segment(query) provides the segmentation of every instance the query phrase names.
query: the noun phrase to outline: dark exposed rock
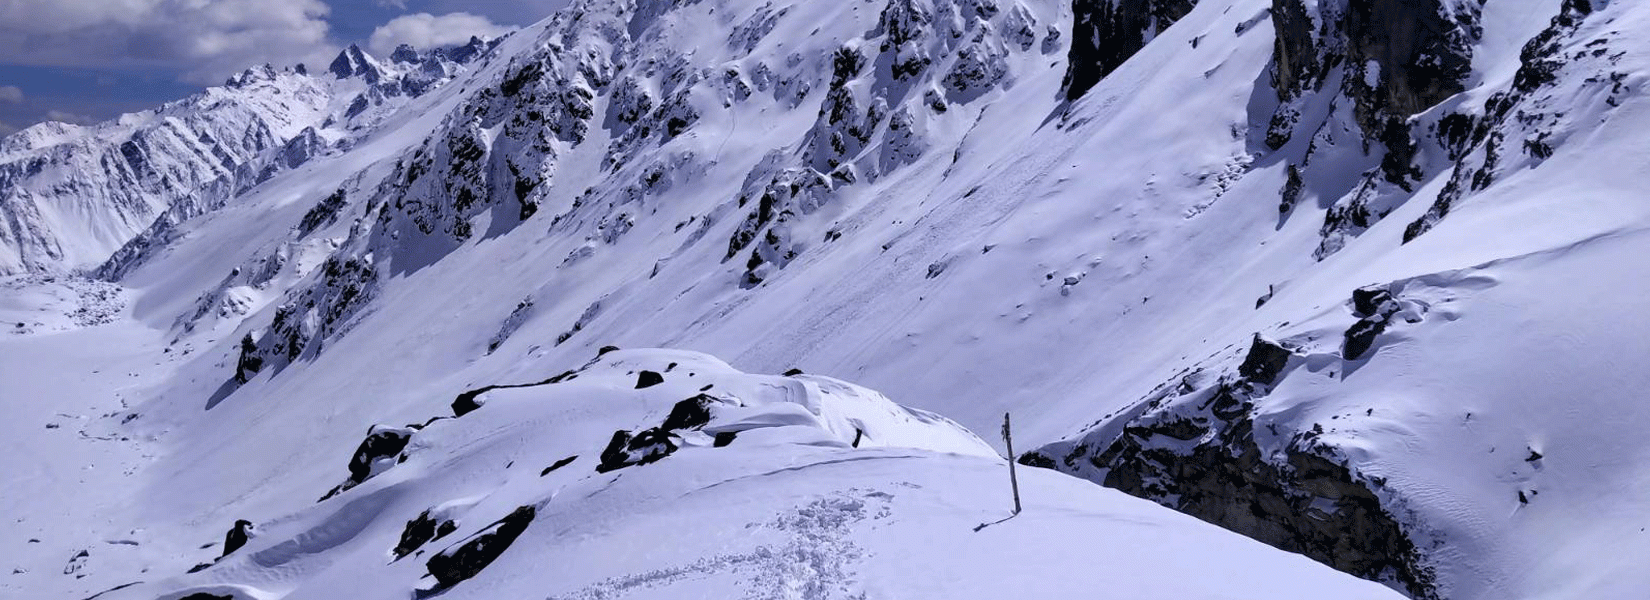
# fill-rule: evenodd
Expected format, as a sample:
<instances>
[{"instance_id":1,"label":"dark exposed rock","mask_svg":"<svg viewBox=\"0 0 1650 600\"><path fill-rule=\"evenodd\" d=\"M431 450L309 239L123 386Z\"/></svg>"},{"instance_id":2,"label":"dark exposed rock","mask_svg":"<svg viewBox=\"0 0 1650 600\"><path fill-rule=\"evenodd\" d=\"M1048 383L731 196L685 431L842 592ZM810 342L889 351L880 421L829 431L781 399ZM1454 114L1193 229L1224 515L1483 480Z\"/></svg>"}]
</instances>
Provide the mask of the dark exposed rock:
<instances>
[{"instance_id":1,"label":"dark exposed rock","mask_svg":"<svg viewBox=\"0 0 1650 600\"><path fill-rule=\"evenodd\" d=\"M142 584L142 581L133 581L110 588L87 597L81 600L94 600L107 594L134 586ZM19 574L27 572L19 568L14 568L13 574Z\"/></svg>"},{"instance_id":2,"label":"dark exposed rock","mask_svg":"<svg viewBox=\"0 0 1650 600\"><path fill-rule=\"evenodd\" d=\"M788 377L800 375L805 374L802 370L797 368L793 368L784 372L783 375Z\"/></svg>"},{"instance_id":3,"label":"dark exposed rock","mask_svg":"<svg viewBox=\"0 0 1650 600\"><path fill-rule=\"evenodd\" d=\"M451 406L453 412L455 417L462 417L480 408L482 403L479 399L480 395L495 388L490 387L463 392L457 396Z\"/></svg>"},{"instance_id":4,"label":"dark exposed rock","mask_svg":"<svg viewBox=\"0 0 1650 600\"><path fill-rule=\"evenodd\" d=\"M629 431L616 431L601 455L596 471L604 473L634 465L645 465L662 459L679 449L679 439L675 432L700 428L709 423L712 417L710 407L724 401L705 394L700 394L676 403L661 425L633 433ZM730 434L725 440L730 444L733 438ZM723 434L719 433L715 439L722 440Z\"/></svg>"},{"instance_id":5,"label":"dark exposed rock","mask_svg":"<svg viewBox=\"0 0 1650 600\"><path fill-rule=\"evenodd\" d=\"M1356 316L1367 316L1376 314L1382 311L1387 302L1391 302L1395 299L1389 290L1384 286L1375 285L1356 289L1352 294L1353 311Z\"/></svg>"},{"instance_id":6,"label":"dark exposed rock","mask_svg":"<svg viewBox=\"0 0 1650 600\"><path fill-rule=\"evenodd\" d=\"M256 341L249 332L240 342L236 373L234 377L236 382L243 384L247 383L263 366L263 358L259 355Z\"/></svg>"},{"instance_id":7,"label":"dark exposed rock","mask_svg":"<svg viewBox=\"0 0 1650 600\"><path fill-rule=\"evenodd\" d=\"M376 425L369 429L368 435L357 448L349 464L350 475L344 482L328 491L319 501L324 501L351 489L377 474L374 467L379 461L399 456L409 443L414 432L423 427L422 425L410 425L403 428ZM405 456L401 456L399 460L405 460Z\"/></svg>"},{"instance_id":8,"label":"dark exposed rock","mask_svg":"<svg viewBox=\"0 0 1650 600\"><path fill-rule=\"evenodd\" d=\"M347 197L344 189L339 189L323 199L305 213L300 222L297 230L300 237L307 236L322 226L335 222L340 212L346 203Z\"/></svg>"},{"instance_id":9,"label":"dark exposed rock","mask_svg":"<svg viewBox=\"0 0 1650 600\"><path fill-rule=\"evenodd\" d=\"M357 76L361 76L369 83L377 83L381 74L364 51L357 46L353 44L340 53L330 65L329 70L334 76L340 79Z\"/></svg>"},{"instance_id":10,"label":"dark exposed rock","mask_svg":"<svg viewBox=\"0 0 1650 600\"><path fill-rule=\"evenodd\" d=\"M712 415L708 407L721 403L720 399L704 394L700 394L681 401L674 405L671 411L661 426L664 430L671 431L700 428L709 423Z\"/></svg>"},{"instance_id":11,"label":"dark exposed rock","mask_svg":"<svg viewBox=\"0 0 1650 600\"><path fill-rule=\"evenodd\" d=\"M607 345L609 346L604 346L599 349L597 355L599 357L604 355L610 352L617 351L621 348L615 346Z\"/></svg>"},{"instance_id":12,"label":"dark exposed rock","mask_svg":"<svg viewBox=\"0 0 1650 600\"><path fill-rule=\"evenodd\" d=\"M632 464L627 450L632 440L632 434L626 430L617 430L613 435L609 442L600 455L600 461L596 469L599 474L619 469Z\"/></svg>"},{"instance_id":13,"label":"dark exposed rock","mask_svg":"<svg viewBox=\"0 0 1650 600\"><path fill-rule=\"evenodd\" d=\"M1472 51L1481 33L1479 5L1448 0L1345 0L1341 2L1309 2L1305 0L1273 0L1272 21L1276 34L1271 73L1279 104L1270 121L1265 140L1266 146L1279 150L1297 134L1324 131L1348 116L1363 134L1362 152L1378 155L1380 164L1326 214L1320 234L1324 239L1313 255L1320 260L1342 248L1347 239L1361 234L1405 202L1428 173L1417 161L1421 154L1412 118L1463 90L1471 73ZM1306 105L1319 93L1328 97L1330 109L1324 121L1301 122ZM1287 212L1303 188L1291 180L1285 189L1285 200L1279 207ZM1315 137L1302 166L1309 164L1318 141ZM1323 89L1330 81L1340 81L1338 89ZM1350 109L1347 116L1335 107Z\"/></svg>"},{"instance_id":14,"label":"dark exposed rock","mask_svg":"<svg viewBox=\"0 0 1650 600\"><path fill-rule=\"evenodd\" d=\"M1482 34L1476 10L1457 11L1440 0L1355 0L1348 3L1343 29L1348 37L1348 63L1355 65L1373 62L1380 64L1379 85L1358 103L1358 119L1372 133L1383 115L1405 117L1418 113L1461 91L1471 70L1472 44Z\"/></svg>"},{"instance_id":15,"label":"dark exposed rock","mask_svg":"<svg viewBox=\"0 0 1650 600\"><path fill-rule=\"evenodd\" d=\"M1355 118L1370 137L1380 136L1392 118L1406 119L1461 91L1470 72L1473 42L1481 35L1478 8L1435 0L1348 0L1341 10L1322 3L1310 11L1302 0L1273 0L1272 16L1276 37L1273 56L1272 79L1279 98L1286 106L1301 95L1320 89L1331 70L1344 64L1349 72L1340 91L1355 102ZM1281 140L1269 139L1269 146L1281 148Z\"/></svg>"},{"instance_id":16,"label":"dark exposed rock","mask_svg":"<svg viewBox=\"0 0 1650 600\"><path fill-rule=\"evenodd\" d=\"M570 464L576 460L579 456L575 455L560 460L541 471L540 476L543 477Z\"/></svg>"},{"instance_id":17,"label":"dark exposed rock","mask_svg":"<svg viewBox=\"0 0 1650 600\"><path fill-rule=\"evenodd\" d=\"M1292 354L1289 350L1256 334L1245 359L1238 369L1238 373L1250 381L1268 385L1272 384L1287 364Z\"/></svg>"},{"instance_id":18,"label":"dark exposed rock","mask_svg":"<svg viewBox=\"0 0 1650 600\"><path fill-rule=\"evenodd\" d=\"M1074 17L1072 43L1068 52L1068 66L1063 85L1068 101L1077 99L1145 46L1148 42L1190 11L1196 5L1196 0L1072 0Z\"/></svg>"},{"instance_id":19,"label":"dark exposed rock","mask_svg":"<svg viewBox=\"0 0 1650 600\"><path fill-rule=\"evenodd\" d=\"M1297 552L1356 576L1398 584L1416 599L1436 599L1435 574L1420 553L1408 530L1375 493L1382 481L1363 476L1341 457L1337 449L1320 441L1321 427L1296 432L1277 449L1265 448L1255 435L1257 417L1254 401L1269 392L1266 380L1288 376L1281 370L1289 351L1257 337L1238 372L1202 385L1191 375L1152 394L1142 411L1128 413L1118 422L1101 424L1082 440L1056 444L1018 457L1021 464L1067 471L1186 513L1290 552Z\"/></svg>"},{"instance_id":20,"label":"dark exposed rock","mask_svg":"<svg viewBox=\"0 0 1650 600\"><path fill-rule=\"evenodd\" d=\"M249 539L251 532L253 528L253 524L249 521L242 519L235 522L233 527L226 533L223 550L223 556L227 556L244 546Z\"/></svg>"},{"instance_id":21,"label":"dark exposed rock","mask_svg":"<svg viewBox=\"0 0 1650 600\"><path fill-rule=\"evenodd\" d=\"M1300 0L1272 0L1271 17L1275 33L1271 81L1281 100L1291 100L1305 90L1317 88L1327 59L1319 55L1313 20ZM1282 146L1285 140L1268 140L1268 145L1275 149Z\"/></svg>"},{"instance_id":22,"label":"dark exposed rock","mask_svg":"<svg viewBox=\"0 0 1650 600\"><path fill-rule=\"evenodd\" d=\"M518 508L510 514L454 545L431 557L426 564L430 574L434 576L442 588L447 588L473 577L499 557L531 524L536 514L536 507L529 505Z\"/></svg>"},{"instance_id":23,"label":"dark exposed rock","mask_svg":"<svg viewBox=\"0 0 1650 600\"><path fill-rule=\"evenodd\" d=\"M1057 465L1053 459L1047 455L1037 451L1032 451L1021 454L1016 461L1022 465L1038 468L1053 469L1057 469Z\"/></svg>"},{"instance_id":24,"label":"dark exposed rock","mask_svg":"<svg viewBox=\"0 0 1650 600\"><path fill-rule=\"evenodd\" d=\"M638 375L638 379L634 389L643 389L664 383L663 376L659 373L653 371L643 370Z\"/></svg>"},{"instance_id":25,"label":"dark exposed rock","mask_svg":"<svg viewBox=\"0 0 1650 600\"><path fill-rule=\"evenodd\" d=\"M491 354L504 344L534 314L535 301L530 297L521 301L504 320L500 325L499 329L488 342L487 353Z\"/></svg>"},{"instance_id":26,"label":"dark exposed rock","mask_svg":"<svg viewBox=\"0 0 1650 600\"><path fill-rule=\"evenodd\" d=\"M478 409L485 404L483 395L493 390L532 387L554 384L574 379L578 376L577 371L569 370L542 381L522 384L502 384L485 386L459 394L451 405L455 417L462 417Z\"/></svg>"},{"instance_id":27,"label":"dark exposed rock","mask_svg":"<svg viewBox=\"0 0 1650 600\"><path fill-rule=\"evenodd\" d=\"M1390 317L1398 312L1400 308L1395 298L1385 286L1368 286L1354 291L1352 298L1354 314L1362 318L1345 332L1342 355L1345 360L1356 360L1362 357L1372 346L1376 337L1386 330Z\"/></svg>"},{"instance_id":28,"label":"dark exposed rock","mask_svg":"<svg viewBox=\"0 0 1650 600\"><path fill-rule=\"evenodd\" d=\"M1300 171L1292 162L1286 168L1286 179L1285 184L1280 191L1279 214L1288 214L1298 202L1304 190L1304 181L1301 176Z\"/></svg>"},{"instance_id":29,"label":"dark exposed rock","mask_svg":"<svg viewBox=\"0 0 1650 600\"><path fill-rule=\"evenodd\" d=\"M84 567L90 556L88 551L83 549L75 553L67 563L63 571L63 575L76 575L78 577L84 577L80 572Z\"/></svg>"},{"instance_id":30,"label":"dark exposed rock","mask_svg":"<svg viewBox=\"0 0 1650 600\"><path fill-rule=\"evenodd\" d=\"M1459 117L1450 122L1452 115L1439 123L1439 136L1456 164L1449 179L1425 214L1407 225L1402 242L1407 243L1426 233L1449 214L1457 202L1469 193L1485 189L1493 182L1507 142L1505 129L1511 119L1520 122L1538 122L1544 110L1538 108L1528 111L1521 108L1539 90L1556 81L1557 74L1567 63L1562 51L1568 38L1577 32L1581 24L1593 11L1589 0L1564 0L1558 15L1551 19L1548 26L1525 44L1520 53L1520 67L1509 90L1491 95L1484 105L1484 114L1482 118ZM1539 159L1555 150L1539 137L1525 148Z\"/></svg>"},{"instance_id":31,"label":"dark exposed rock","mask_svg":"<svg viewBox=\"0 0 1650 600\"><path fill-rule=\"evenodd\" d=\"M597 473L604 473L635 465L645 465L660 460L674 452L679 448L669 431L658 428L650 428L635 434L625 430L616 431L601 455L601 461L596 468Z\"/></svg>"},{"instance_id":32,"label":"dark exposed rock","mask_svg":"<svg viewBox=\"0 0 1650 600\"><path fill-rule=\"evenodd\" d=\"M424 511L415 518L407 523L397 545L392 551L396 561L415 551L429 541L438 540L456 529L456 524L450 520L439 521L431 517L429 511Z\"/></svg>"},{"instance_id":33,"label":"dark exposed rock","mask_svg":"<svg viewBox=\"0 0 1650 600\"><path fill-rule=\"evenodd\" d=\"M371 299L376 291L379 275L370 258L343 257L335 255L328 258L320 268L317 280L310 287L300 288L288 296L288 301L278 306L268 328L256 341L256 348L242 348L243 361L255 354L260 360L260 368L278 371L307 352L319 353L327 341L347 328L349 322Z\"/></svg>"},{"instance_id":34,"label":"dark exposed rock","mask_svg":"<svg viewBox=\"0 0 1650 600\"><path fill-rule=\"evenodd\" d=\"M1270 284L1266 293L1257 298L1255 305L1256 310L1261 308L1273 298L1275 294L1275 288Z\"/></svg>"},{"instance_id":35,"label":"dark exposed rock","mask_svg":"<svg viewBox=\"0 0 1650 600\"><path fill-rule=\"evenodd\" d=\"M358 447L349 464L350 478L358 483L365 480L371 476L373 463L380 459L395 456L403 451L411 439L412 431L407 429L375 427Z\"/></svg>"},{"instance_id":36,"label":"dark exposed rock","mask_svg":"<svg viewBox=\"0 0 1650 600\"><path fill-rule=\"evenodd\" d=\"M737 438L737 432L729 431L717 433L714 437L713 444L713 448L721 448L729 445Z\"/></svg>"},{"instance_id":37,"label":"dark exposed rock","mask_svg":"<svg viewBox=\"0 0 1650 600\"><path fill-rule=\"evenodd\" d=\"M1342 356L1345 360L1357 360L1363 356L1373 344L1376 337L1385 331L1387 325L1384 319L1366 318L1357 322L1345 332L1343 345Z\"/></svg>"}]
</instances>

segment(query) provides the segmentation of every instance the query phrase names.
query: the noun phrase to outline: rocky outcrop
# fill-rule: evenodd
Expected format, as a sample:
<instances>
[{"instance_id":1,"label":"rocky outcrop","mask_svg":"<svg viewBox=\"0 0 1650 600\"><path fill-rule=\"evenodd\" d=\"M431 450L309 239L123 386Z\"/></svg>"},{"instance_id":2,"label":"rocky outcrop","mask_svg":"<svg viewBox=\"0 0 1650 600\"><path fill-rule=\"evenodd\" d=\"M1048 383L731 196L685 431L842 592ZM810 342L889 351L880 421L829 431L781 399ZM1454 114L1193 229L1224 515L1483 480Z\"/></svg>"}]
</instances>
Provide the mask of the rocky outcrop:
<instances>
[{"instance_id":1,"label":"rocky outcrop","mask_svg":"<svg viewBox=\"0 0 1650 600\"><path fill-rule=\"evenodd\" d=\"M244 383L255 373L271 369L278 372L307 352L318 353L330 338L347 329L356 315L373 298L379 283L379 273L369 259L346 259L335 256L329 258L313 276L313 283L308 287L300 287L278 306L268 328L259 335L243 338L234 381Z\"/></svg>"},{"instance_id":2,"label":"rocky outcrop","mask_svg":"<svg viewBox=\"0 0 1650 600\"><path fill-rule=\"evenodd\" d=\"M1407 243L1424 234L1445 217L1466 195L1488 188L1501 172L1522 161L1537 164L1552 156L1555 150L1549 139L1563 124L1565 111L1558 103L1576 101L1572 98L1553 98L1553 84L1566 72L1585 78L1585 83L1600 89L1607 106L1613 109L1630 90L1626 84L1627 74L1613 68L1620 54L1613 52L1608 34L1593 38L1580 51L1566 57L1565 46L1577 43L1582 24L1595 10L1590 0L1566 0L1547 28L1526 43L1520 54L1520 66L1509 89L1492 95L1484 104L1481 116L1458 112L1439 120L1437 135L1456 163L1448 181L1426 213L1407 226L1402 240Z\"/></svg>"},{"instance_id":3,"label":"rocky outcrop","mask_svg":"<svg viewBox=\"0 0 1650 600\"><path fill-rule=\"evenodd\" d=\"M324 501L353 488L401 461L405 460L404 452L416 431L422 429L423 425L409 425L405 427L393 427L381 425L375 425L369 429L368 434L359 445L352 456L348 466L349 476L344 482L328 491L320 500Z\"/></svg>"},{"instance_id":4,"label":"rocky outcrop","mask_svg":"<svg viewBox=\"0 0 1650 600\"><path fill-rule=\"evenodd\" d=\"M1279 431L1275 424L1257 420L1256 405L1300 363L1290 345L1255 336L1239 367L1218 378L1199 370L1164 385L1137 408L1100 425L1078 440L1054 444L1019 457L1020 464L1063 470L1192 515L1290 552L1296 552L1357 576L1398 585L1415 598L1437 598L1433 570L1418 548L1412 528L1394 515L1382 492L1383 480L1363 476L1337 449L1321 440L1322 425L1299 431ZM1389 295L1356 304L1375 303L1377 312L1396 306Z\"/></svg>"},{"instance_id":5,"label":"rocky outcrop","mask_svg":"<svg viewBox=\"0 0 1650 600\"><path fill-rule=\"evenodd\" d=\"M455 531L458 524L453 520L432 516L431 511L426 510L407 523L399 540L396 547L391 551L397 561L417 550L428 542L438 540Z\"/></svg>"},{"instance_id":6,"label":"rocky outcrop","mask_svg":"<svg viewBox=\"0 0 1650 600\"><path fill-rule=\"evenodd\" d=\"M1073 22L1073 35L1067 58L1068 64L1063 86L1067 100L1076 100L1107 75L1120 66L1159 34L1188 13L1196 4L1198 0L1072 0Z\"/></svg>"},{"instance_id":7,"label":"rocky outcrop","mask_svg":"<svg viewBox=\"0 0 1650 600\"><path fill-rule=\"evenodd\" d=\"M600 456L601 463L596 467L597 472L608 472L631 466L649 464L665 458L680 448L680 432L698 430L710 423L713 414L711 408L728 402L705 394L699 394L675 404L666 419L658 426L635 432L622 430L616 432Z\"/></svg>"},{"instance_id":8,"label":"rocky outcrop","mask_svg":"<svg viewBox=\"0 0 1650 600\"><path fill-rule=\"evenodd\" d=\"M1274 0L1271 12L1276 36L1271 81L1282 105L1273 118L1266 142L1273 148L1281 147L1292 135L1300 115L1297 101L1307 94L1326 91L1342 95L1353 103L1355 120L1369 138L1398 138L1385 132L1394 120L1401 124L1410 117L1463 90L1471 69L1472 45L1482 34L1478 3L1459 0ZM1397 166L1387 169L1390 178L1401 179L1402 169ZM1338 90L1322 89L1333 78L1342 82ZM1330 78L1331 70L1344 69L1345 77Z\"/></svg>"},{"instance_id":9,"label":"rocky outcrop","mask_svg":"<svg viewBox=\"0 0 1650 600\"><path fill-rule=\"evenodd\" d=\"M1263 141L1266 146L1277 151L1305 133L1311 136L1298 162L1291 162L1290 181L1281 205L1287 215L1303 187L1324 176L1344 181L1344 173L1317 175L1313 162L1319 160L1339 165L1333 169L1340 172L1348 160L1368 165L1366 173L1327 208L1314 258L1326 258L1410 199L1419 182L1438 171L1436 161L1423 161L1421 139L1430 134L1412 118L1464 90L1471 71L1473 46L1483 33L1479 23L1480 3L1464 0L1274 0L1271 13L1276 34L1270 76L1279 104L1273 112ZM1351 143L1335 132L1350 129L1361 134ZM1338 152L1340 158L1324 158Z\"/></svg>"},{"instance_id":10,"label":"rocky outcrop","mask_svg":"<svg viewBox=\"0 0 1650 600\"><path fill-rule=\"evenodd\" d=\"M223 549L223 556L227 556L244 546L249 540L252 534L253 524L249 521L242 519L235 522L233 527L226 534Z\"/></svg>"},{"instance_id":11,"label":"rocky outcrop","mask_svg":"<svg viewBox=\"0 0 1650 600\"><path fill-rule=\"evenodd\" d=\"M431 557L426 564L428 571L437 580L439 588L448 588L477 575L506 551L509 547L532 523L536 513L536 507L530 505L520 507L498 521Z\"/></svg>"}]
</instances>

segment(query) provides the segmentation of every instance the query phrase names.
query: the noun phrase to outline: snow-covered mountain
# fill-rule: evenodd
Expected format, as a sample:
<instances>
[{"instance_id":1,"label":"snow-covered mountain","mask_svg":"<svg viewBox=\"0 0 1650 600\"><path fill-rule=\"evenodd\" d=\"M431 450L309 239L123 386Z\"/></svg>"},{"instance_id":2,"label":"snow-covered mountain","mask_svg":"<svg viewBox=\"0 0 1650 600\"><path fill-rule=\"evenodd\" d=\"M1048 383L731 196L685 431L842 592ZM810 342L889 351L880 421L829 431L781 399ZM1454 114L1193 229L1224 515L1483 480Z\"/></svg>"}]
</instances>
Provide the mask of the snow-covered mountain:
<instances>
[{"instance_id":1,"label":"snow-covered mountain","mask_svg":"<svg viewBox=\"0 0 1650 600\"><path fill-rule=\"evenodd\" d=\"M34 175L0 179L18 260L0 291L0 324L17 323L0 345L12 490L0 494L0 554L17 565L0 589L30 597L119 599L785 597L1029 597L1105 593L1150 598L1637 598L1643 588L1645 419L1635 391L1650 381L1636 256L1646 245L1647 99L1650 8L1621 0L874 0L870 1L586 0L494 43L382 61L351 49L325 75L252 71L195 99L84 131L38 126L0 142L8 158L60 148ZM258 176L155 187L101 180L97 160L158 123L242 123L254 112L271 139L234 159ZM1013 422L1026 511L1008 521L1007 464L994 451L1004 411ZM84 201L79 220L29 215L27 207ZM233 553L216 544L244 518L257 534ZM297 162L280 160L306 126L318 149Z\"/></svg>"},{"instance_id":2,"label":"snow-covered mountain","mask_svg":"<svg viewBox=\"0 0 1650 600\"><path fill-rule=\"evenodd\" d=\"M385 62L351 45L323 72L310 73L303 65L281 71L265 64L229 78L224 85L158 108L89 127L47 121L0 140L0 203L7 221L0 229L0 274L55 273L96 267L114 256L117 261L141 251L125 247L136 238L149 245L164 244L175 225L216 208L259 185L314 158L347 149L363 129L368 129L403 105L466 70L467 65L493 44L474 38L469 45L421 53L405 45ZM103 278L118 278L119 270L102 273Z\"/></svg>"}]
</instances>

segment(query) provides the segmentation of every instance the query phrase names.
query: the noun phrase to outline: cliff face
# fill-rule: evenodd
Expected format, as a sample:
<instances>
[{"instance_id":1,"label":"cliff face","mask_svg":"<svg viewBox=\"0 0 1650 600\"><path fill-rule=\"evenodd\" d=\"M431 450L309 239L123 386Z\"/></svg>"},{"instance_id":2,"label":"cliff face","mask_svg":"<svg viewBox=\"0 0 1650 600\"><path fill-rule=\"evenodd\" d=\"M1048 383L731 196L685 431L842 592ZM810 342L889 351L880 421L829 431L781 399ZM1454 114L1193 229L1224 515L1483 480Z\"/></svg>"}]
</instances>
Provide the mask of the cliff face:
<instances>
[{"instance_id":1,"label":"cliff face","mask_svg":"<svg viewBox=\"0 0 1650 600\"><path fill-rule=\"evenodd\" d=\"M1474 46L1482 36L1481 4L1464 0L1273 0L1271 11L1276 36L1270 78L1278 103L1269 120L1264 142L1270 150L1283 150L1291 140L1312 136L1304 149L1288 151L1299 176L1314 180L1313 160L1341 162L1332 131L1353 131L1360 155L1367 156L1371 167L1361 181L1331 206L1320 232L1321 242L1314 256L1321 259L1343 248L1347 239L1359 235L1411 197L1417 185L1444 168L1442 159L1426 156L1423 149L1434 145L1432 128L1415 118L1462 91L1471 77ZM1282 209L1287 212L1296 199L1286 193Z\"/></svg>"},{"instance_id":2,"label":"cliff face","mask_svg":"<svg viewBox=\"0 0 1650 600\"><path fill-rule=\"evenodd\" d=\"M1471 72L1473 45L1482 34L1477 3L1459 0L1274 0L1271 11L1277 39L1273 55L1272 84L1285 108L1275 118L1266 143L1275 150L1285 144L1293 133L1288 104L1308 94L1323 93L1331 71L1343 67L1350 76L1340 78L1341 86L1327 92L1341 94L1355 104L1355 119L1369 137L1383 136L1391 120L1403 121L1462 91Z\"/></svg>"},{"instance_id":3,"label":"cliff face","mask_svg":"<svg viewBox=\"0 0 1650 600\"><path fill-rule=\"evenodd\" d=\"M1066 98L1071 101L1079 98L1104 77L1120 66L1159 34L1185 15L1197 4L1197 0L1072 0L1071 9L1073 13L1072 37L1067 56L1067 69L1063 85Z\"/></svg>"}]
</instances>

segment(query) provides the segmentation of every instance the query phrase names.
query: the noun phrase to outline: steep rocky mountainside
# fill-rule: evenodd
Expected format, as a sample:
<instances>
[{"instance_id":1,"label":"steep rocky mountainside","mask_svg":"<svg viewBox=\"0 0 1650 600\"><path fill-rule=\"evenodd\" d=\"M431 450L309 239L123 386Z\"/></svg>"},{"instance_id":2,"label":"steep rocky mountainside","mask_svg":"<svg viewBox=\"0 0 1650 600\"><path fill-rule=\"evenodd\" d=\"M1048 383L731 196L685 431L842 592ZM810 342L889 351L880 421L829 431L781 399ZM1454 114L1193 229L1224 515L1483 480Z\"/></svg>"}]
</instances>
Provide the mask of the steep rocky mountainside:
<instances>
[{"instance_id":1,"label":"steep rocky mountainside","mask_svg":"<svg viewBox=\"0 0 1650 600\"><path fill-rule=\"evenodd\" d=\"M1 288L0 319L19 315L0 352L85 359L94 375L125 373L116 399L97 394L76 424L111 468L76 477L35 476L46 493L0 505L30 518L0 528L0 543L35 537L66 557L96 545L66 579L29 562L14 589L81 595L141 580L104 598L296 598L508 595L522 589L574 599L671 592L765 597L760 590L807 589L817 599L910 589L799 548L887 558L911 549L874 532L883 496L912 494L943 519L899 521L926 533L1001 518L927 503L933 490L975 499L1000 468L963 427L992 432L1012 410L1019 463L1040 468L1022 482L1032 509L977 534L1007 536L1053 595L1089 590L1085 558L1139 532L1074 528L1038 553L1035 542L1081 504L1103 516L1167 507L1386 587L1320 587L1317 596L1442 598L1633 597L1649 583L1632 557L1648 552L1644 416L1635 392L1650 383L1638 257L1650 248L1646 171L1650 8L1620 0L1073 0L881 0L843 3L737 0L587 0L492 44L381 61L350 50L325 75L253 71L202 97L317 85L314 102L282 111L262 150L234 154L255 176L212 200L142 200L157 220L100 238L48 224L39 237L97 241L112 258L84 279L19 278ZM664 497L737 505L716 524L788 536L782 561L706 533L642 525L690 516ZM816 380L801 371L855 380L919 411L877 401L840 413L808 392L779 399L769 392ZM41 534L43 508L91 484L129 491L111 504L68 504L104 523L81 535ZM743 378L700 354L611 353L609 346L687 348L723 357L757 382L731 398L683 382L683 364ZM576 568L629 543L576 525L587 512L603 527L691 548L656 562ZM201 544L242 518L280 531L192 574ZM863 455L868 415L918 415L899 456ZM79 133L96 152L169 110L218 123L191 101ZM567 562L555 589L531 587L529 547ZM1225 572L1185 597L1223 597L1259 584ZM1225 562L1197 554L1116 564L1147 571ZM304 129L326 119L305 161L277 161ZM815 490L770 505L759 480ZM59 447L29 422L21 457ZM42 145L48 125L0 142L5 150ZM496 420L502 413L559 424L543 433ZM863 487L831 464L876 464ZM795 517L751 517L801 502ZM85 267L88 253L39 263ZM769 407L728 421L739 402ZM951 562L946 572L999 573ZM1252 547L1236 561L1271 561ZM532 453L529 476L509 470Z\"/></svg>"}]
</instances>

